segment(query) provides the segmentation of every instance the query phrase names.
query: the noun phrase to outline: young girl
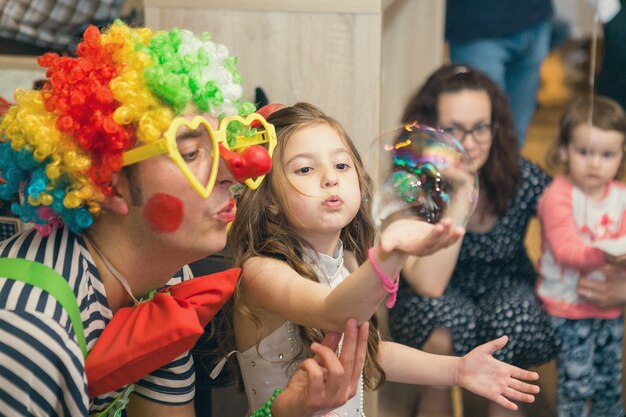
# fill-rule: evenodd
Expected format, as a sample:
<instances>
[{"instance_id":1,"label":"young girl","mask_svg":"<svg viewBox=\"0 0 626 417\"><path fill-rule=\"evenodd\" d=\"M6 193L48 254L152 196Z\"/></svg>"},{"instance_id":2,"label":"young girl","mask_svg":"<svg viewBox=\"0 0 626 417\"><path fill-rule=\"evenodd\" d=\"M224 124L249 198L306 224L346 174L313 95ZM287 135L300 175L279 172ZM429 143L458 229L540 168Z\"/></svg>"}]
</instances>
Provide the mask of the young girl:
<instances>
[{"instance_id":1,"label":"young girl","mask_svg":"<svg viewBox=\"0 0 626 417\"><path fill-rule=\"evenodd\" d=\"M325 331L341 331L343 322L352 317L362 324L370 319L389 289L392 294L389 305L393 303L398 274L409 254L423 256L448 246L459 239L463 231L452 227L448 219L435 226L409 219L392 221L381 233L374 247L374 231L370 217L371 190L369 180L356 149L341 126L312 105L301 103L272 113L268 120L276 127L278 143L273 156L274 168L255 193L244 193L238 207L238 218L231 231L235 260L243 269L236 297L234 320L237 354L250 406L254 410L276 388L282 388L301 360L311 355L308 346L321 338ZM413 384L459 385L511 409L518 408L511 400L531 402L539 388L519 380L536 380L538 375L495 360L491 355L507 342L506 336L476 348L463 358L432 355L390 342L382 342L373 318L370 322L370 337L364 373L356 397L329 415L364 416L362 387L375 388L386 379Z\"/></svg>"},{"instance_id":2,"label":"young girl","mask_svg":"<svg viewBox=\"0 0 626 417\"><path fill-rule=\"evenodd\" d=\"M573 103L561 118L559 136L549 155L548 163L562 162L565 167L565 175L557 176L541 197L538 206L538 215L542 224L542 255L539 262L540 278L538 282L538 293L548 313L553 316L553 323L561 342L557 358L558 380L557 407L559 417L588 416L588 401L592 402L592 416L623 416L621 375L623 328L623 307L600 309L589 302L593 294L589 293L582 299L577 296L576 287L581 274L603 279L601 268L609 262L625 267L626 257L604 252L595 246L599 242L626 236L626 185L616 180L625 165L623 157L626 133L626 115L617 103L607 98L598 97L591 103L586 100ZM591 127L588 123L588 116L593 111Z\"/></svg>"}]
</instances>

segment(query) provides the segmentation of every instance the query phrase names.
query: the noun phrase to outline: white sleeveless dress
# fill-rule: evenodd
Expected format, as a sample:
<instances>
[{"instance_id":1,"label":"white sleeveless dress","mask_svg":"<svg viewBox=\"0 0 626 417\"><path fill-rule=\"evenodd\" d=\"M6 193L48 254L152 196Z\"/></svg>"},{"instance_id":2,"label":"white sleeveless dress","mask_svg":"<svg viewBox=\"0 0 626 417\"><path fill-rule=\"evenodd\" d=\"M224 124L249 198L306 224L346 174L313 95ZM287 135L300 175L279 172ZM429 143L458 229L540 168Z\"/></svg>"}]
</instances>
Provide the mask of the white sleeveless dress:
<instances>
[{"instance_id":1,"label":"white sleeveless dress","mask_svg":"<svg viewBox=\"0 0 626 417\"><path fill-rule=\"evenodd\" d=\"M250 410L254 410L262 406L270 397L276 388L285 388L290 377L295 373L303 359L293 361L302 351L302 341L299 330L299 326L288 321L263 339L258 346L253 346L243 352L237 352L237 357L244 382ZM333 288L349 275L349 271L345 267L343 261L343 245L339 242L335 258L315 252L306 256L313 266L323 284ZM323 415L329 417L333 416L350 417L365 417L363 409L363 382L361 377L356 395L343 406Z\"/></svg>"}]
</instances>

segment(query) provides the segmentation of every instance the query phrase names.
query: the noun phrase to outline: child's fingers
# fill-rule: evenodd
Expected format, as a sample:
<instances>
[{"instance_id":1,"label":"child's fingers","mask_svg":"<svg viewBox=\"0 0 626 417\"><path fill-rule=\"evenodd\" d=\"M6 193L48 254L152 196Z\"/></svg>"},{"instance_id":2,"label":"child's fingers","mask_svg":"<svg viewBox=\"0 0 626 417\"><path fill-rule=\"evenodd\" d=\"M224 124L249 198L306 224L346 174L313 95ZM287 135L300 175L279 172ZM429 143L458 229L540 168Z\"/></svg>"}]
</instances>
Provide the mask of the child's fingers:
<instances>
[{"instance_id":1,"label":"child's fingers","mask_svg":"<svg viewBox=\"0 0 626 417\"><path fill-rule=\"evenodd\" d=\"M356 351L354 357L351 378L350 382L352 386L356 387L361 376L363 369L365 361L367 349L369 330L369 322L366 322L360 326L358 330Z\"/></svg>"},{"instance_id":2,"label":"child's fingers","mask_svg":"<svg viewBox=\"0 0 626 417\"><path fill-rule=\"evenodd\" d=\"M540 387L537 385L531 384L512 378L510 384L509 382L509 387L517 391L522 393L533 394L538 394L540 391Z\"/></svg>"},{"instance_id":3,"label":"child's fingers","mask_svg":"<svg viewBox=\"0 0 626 417\"><path fill-rule=\"evenodd\" d=\"M465 229L461 227L456 227L451 229L439 239L436 246L436 250L432 250L433 253L438 250L445 248L453 244L459 240L465 233Z\"/></svg>"},{"instance_id":4,"label":"child's fingers","mask_svg":"<svg viewBox=\"0 0 626 417\"><path fill-rule=\"evenodd\" d=\"M493 401L497 404L507 409L512 411L516 411L518 410L518 406L514 403L509 400L503 395L500 395Z\"/></svg>"},{"instance_id":5,"label":"child's fingers","mask_svg":"<svg viewBox=\"0 0 626 417\"><path fill-rule=\"evenodd\" d=\"M444 232L448 230L452 227L452 221L449 217L445 217L435 224L434 230L438 230L440 232Z\"/></svg>"},{"instance_id":6,"label":"child's fingers","mask_svg":"<svg viewBox=\"0 0 626 417\"><path fill-rule=\"evenodd\" d=\"M475 349L491 355L506 345L508 338L507 336L503 336L498 338L479 346Z\"/></svg>"},{"instance_id":7,"label":"child's fingers","mask_svg":"<svg viewBox=\"0 0 626 417\"><path fill-rule=\"evenodd\" d=\"M520 392L508 386L503 394L506 398L513 401L529 403L533 403L535 400L535 396L524 392Z\"/></svg>"},{"instance_id":8,"label":"child's fingers","mask_svg":"<svg viewBox=\"0 0 626 417\"><path fill-rule=\"evenodd\" d=\"M428 256L457 242L465 232L465 228L454 226L450 218L444 218L438 223L434 225L414 219L405 219L397 220L391 223L380 236L379 246L385 252L390 252L393 250L398 250L411 255L420 256Z\"/></svg>"},{"instance_id":9,"label":"child's fingers","mask_svg":"<svg viewBox=\"0 0 626 417\"><path fill-rule=\"evenodd\" d=\"M416 241L418 245L437 234L436 229L442 230L441 224L436 225L432 225L426 222L415 219L404 218L391 222L380 236L380 246L383 251L388 252L397 249L409 252L410 246L414 246Z\"/></svg>"},{"instance_id":10,"label":"child's fingers","mask_svg":"<svg viewBox=\"0 0 626 417\"><path fill-rule=\"evenodd\" d=\"M530 371L517 367L510 365L509 364L510 368L511 377L520 380L534 381L539 379L539 374L536 372Z\"/></svg>"},{"instance_id":11,"label":"child's fingers","mask_svg":"<svg viewBox=\"0 0 626 417\"><path fill-rule=\"evenodd\" d=\"M463 227L454 227L450 219L446 218L439 223L418 243L412 253L418 256L426 256L448 247L453 244L461 238L465 231Z\"/></svg>"},{"instance_id":12,"label":"child's fingers","mask_svg":"<svg viewBox=\"0 0 626 417\"><path fill-rule=\"evenodd\" d=\"M416 255L421 255L445 236L450 227L448 222L444 218L439 224L431 225L422 221L405 219L396 221L396 224L391 225L388 232L381 236L380 245L383 250L387 252L396 249Z\"/></svg>"},{"instance_id":13,"label":"child's fingers","mask_svg":"<svg viewBox=\"0 0 626 417\"><path fill-rule=\"evenodd\" d=\"M524 392L519 392L510 387L505 390L504 395L507 398L512 401L526 403L530 404L535 402L535 396L531 394L528 394Z\"/></svg>"}]
</instances>

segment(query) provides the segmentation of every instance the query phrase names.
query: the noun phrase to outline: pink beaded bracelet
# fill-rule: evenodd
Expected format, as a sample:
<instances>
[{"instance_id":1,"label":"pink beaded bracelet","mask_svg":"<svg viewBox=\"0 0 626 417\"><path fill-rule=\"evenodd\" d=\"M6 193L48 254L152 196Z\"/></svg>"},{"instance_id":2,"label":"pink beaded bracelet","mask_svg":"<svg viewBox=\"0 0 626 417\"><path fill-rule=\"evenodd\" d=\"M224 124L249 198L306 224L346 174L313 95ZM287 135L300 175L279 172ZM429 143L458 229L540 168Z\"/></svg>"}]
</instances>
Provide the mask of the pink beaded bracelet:
<instances>
[{"instance_id":1,"label":"pink beaded bracelet","mask_svg":"<svg viewBox=\"0 0 626 417\"><path fill-rule=\"evenodd\" d=\"M375 259L375 248L371 247L368 251L368 258L371 264L374 271L378 277L385 291L391 294L389 298L386 303L386 308L392 308L396 302L397 292L399 285L398 281L399 273L393 279L384 274L379 268Z\"/></svg>"}]
</instances>

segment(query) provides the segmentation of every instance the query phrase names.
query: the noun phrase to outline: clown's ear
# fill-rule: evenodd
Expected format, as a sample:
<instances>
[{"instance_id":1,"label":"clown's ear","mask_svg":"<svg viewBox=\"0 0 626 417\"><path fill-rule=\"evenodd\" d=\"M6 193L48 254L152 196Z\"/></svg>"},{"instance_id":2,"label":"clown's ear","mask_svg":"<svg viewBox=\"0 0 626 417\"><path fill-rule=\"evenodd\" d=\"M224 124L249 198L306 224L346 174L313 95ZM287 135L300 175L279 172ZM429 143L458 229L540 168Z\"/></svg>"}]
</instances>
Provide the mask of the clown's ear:
<instances>
[{"instance_id":1,"label":"clown's ear","mask_svg":"<svg viewBox=\"0 0 626 417\"><path fill-rule=\"evenodd\" d=\"M126 215L129 213L131 205L139 205L141 202L134 201L138 199L136 194L141 192L138 190L133 190L134 184L134 179L126 172L120 171L112 175L111 185L112 191L111 195L107 196L101 205L103 209L109 212L121 215Z\"/></svg>"}]
</instances>

